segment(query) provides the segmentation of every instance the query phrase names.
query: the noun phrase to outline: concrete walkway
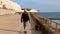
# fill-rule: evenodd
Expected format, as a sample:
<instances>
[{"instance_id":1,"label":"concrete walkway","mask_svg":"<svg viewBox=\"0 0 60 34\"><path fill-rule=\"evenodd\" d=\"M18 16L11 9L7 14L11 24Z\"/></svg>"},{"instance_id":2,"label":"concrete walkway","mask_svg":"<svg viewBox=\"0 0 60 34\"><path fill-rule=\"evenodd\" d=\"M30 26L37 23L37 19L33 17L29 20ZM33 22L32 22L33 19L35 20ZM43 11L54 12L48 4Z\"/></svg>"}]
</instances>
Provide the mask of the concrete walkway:
<instances>
[{"instance_id":1,"label":"concrete walkway","mask_svg":"<svg viewBox=\"0 0 60 34\"><path fill-rule=\"evenodd\" d=\"M0 16L0 34L24 34L24 28L23 28L23 23L21 23L21 14L19 15L19 14L3 15L3 16ZM27 27L26 27L27 34L37 34L38 33L38 34L41 34L41 32L42 30L44 30L45 27L47 30L45 30L48 34L53 34L51 32L49 32L50 30L48 30L48 28L46 28L42 23L40 23L40 21L38 20L39 22L36 22L36 20L37 18L36 19L34 14L29 14L29 18L30 18L30 24L29 21L27 22ZM41 31L40 30L39 31L35 31L35 25L36 25L36 23L39 23L40 26L41 26L42 29ZM32 15L34 15L33 17ZM36 16L37 17L37 16ZM44 26L44 27L43 26ZM43 32L44 33L44 32ZM49 32L49 33L48 32ZM46 33L45 33L46 34Z\"/></svg>"},{"instance_id":2,"label":"concrete walkway","mask_svg":"<svg viewBox=\"0 0 60 34\"><path fill-rule=\"evenodd\" d=\"M20 20L21 15L17 14L13 14L15 15L6 15L0 16L0 34L19 34L19 32L23 32L23 24L22 26L23 22L22 24Z\"/></svg>"}]
</instances>

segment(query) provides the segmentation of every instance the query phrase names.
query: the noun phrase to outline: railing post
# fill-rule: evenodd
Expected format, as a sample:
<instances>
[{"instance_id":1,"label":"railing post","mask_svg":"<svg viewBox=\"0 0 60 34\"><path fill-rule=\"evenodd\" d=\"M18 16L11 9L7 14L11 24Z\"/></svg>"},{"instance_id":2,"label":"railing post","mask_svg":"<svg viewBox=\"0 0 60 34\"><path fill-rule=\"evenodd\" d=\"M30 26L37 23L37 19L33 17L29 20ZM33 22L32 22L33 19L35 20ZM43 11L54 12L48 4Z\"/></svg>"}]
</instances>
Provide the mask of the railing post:
<instances>
[{"instance_id":1,"label":"railing post","mask_svg":"<svg viewBox=\"0 0 60 34\"><path fill-rule=\"evenodd\" d=\"M45 20L46 26L48 26L48 20Z\"/></svg>"},{"instance_id":2,"label":"railing post","mask_svg":"<svg viewBox=\"0 0 60 34\"><path fill-rule=\"evenodd\" d=\"M42 21L45 25L46 24L47 27L48 25L48 20L43 18L42 17Z\"/></svg>"},{"instance_id":3,"label":"railing post","mask_svg":"<svg viewBox=\"0 0 60 34\"><path fill-rule=\"evenodd\" d=\"M58 27L58 23L56 23L56 27L55 32L57 32Z\"/></svg>"},{"instance_id":4,"label":"railing post","mask_svg":"<svg viewBox=\"0 0 60 34\"><path fill-rule=\"evenodd\" d=\"M44 20L43 17L41 22L45 21Z\"/></svg>"},{"instance_id":5,"label":"railing post","mask_svg":"<svg viewBox=\"0 0 60 34\"><path fill-rule=\"evenodd\" d=\"M49 24L50 27L50 31L52 28L52 21L50 19L50 26Z\"/></svg>"},{"instance_id":6,"label":"railing post","mask_svg":"<svg viewBox=\"0 0 60 34\"><path fill-rule=\"evenodd\" d=\"M45 19L43 17L43 23L45 23Z\"/></svg>"}]
</instances>

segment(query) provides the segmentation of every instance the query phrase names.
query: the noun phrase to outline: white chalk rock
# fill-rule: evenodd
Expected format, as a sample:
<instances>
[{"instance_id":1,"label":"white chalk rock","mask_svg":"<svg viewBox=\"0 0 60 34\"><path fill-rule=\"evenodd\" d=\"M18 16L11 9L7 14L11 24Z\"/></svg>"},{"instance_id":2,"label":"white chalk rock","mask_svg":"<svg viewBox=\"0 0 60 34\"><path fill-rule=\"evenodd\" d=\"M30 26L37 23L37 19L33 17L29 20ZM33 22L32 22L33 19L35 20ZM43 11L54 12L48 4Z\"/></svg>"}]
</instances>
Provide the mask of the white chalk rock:
<instances>
[{"instance_id":1,"label":"white chalk rock","mask_svg":"<svg viewBox=\"0 0 60 34\"><path fill-rule=\"evenodd\" d=\"M30 12L37 13L38 11L34 9L31 9Z\"/></svg>"},{"instance_id":2,"label":"white chalk rock","mask_svg":"<svg viewBox=\"0 0 60 34\"><path fill-rule=\"evenodd\" d=\"M16 3L10 0L0 0L0 8L11 9L17 11L15 12L20 12L21 10L20 4L19 6L17 3Z\"/></svg>"}]
</instances>

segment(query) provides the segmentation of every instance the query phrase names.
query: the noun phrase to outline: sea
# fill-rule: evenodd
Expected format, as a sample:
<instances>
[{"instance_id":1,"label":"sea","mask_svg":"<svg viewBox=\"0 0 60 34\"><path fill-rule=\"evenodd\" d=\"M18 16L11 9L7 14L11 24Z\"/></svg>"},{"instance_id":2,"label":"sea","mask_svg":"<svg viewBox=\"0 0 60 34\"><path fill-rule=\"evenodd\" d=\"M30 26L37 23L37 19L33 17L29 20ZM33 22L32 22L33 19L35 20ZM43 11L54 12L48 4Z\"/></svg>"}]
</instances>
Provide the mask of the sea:
<instances>
[{"instance_id":1,"label":"sea","mask_svg":"<svg viewBox=\"0 0 60 34\"><path fill-rule=\"evenodd\" d=\"M38 12L37 15L47 18L53 18L51 17L60 18L60 12Z\"/></svg>"}]
</instances>

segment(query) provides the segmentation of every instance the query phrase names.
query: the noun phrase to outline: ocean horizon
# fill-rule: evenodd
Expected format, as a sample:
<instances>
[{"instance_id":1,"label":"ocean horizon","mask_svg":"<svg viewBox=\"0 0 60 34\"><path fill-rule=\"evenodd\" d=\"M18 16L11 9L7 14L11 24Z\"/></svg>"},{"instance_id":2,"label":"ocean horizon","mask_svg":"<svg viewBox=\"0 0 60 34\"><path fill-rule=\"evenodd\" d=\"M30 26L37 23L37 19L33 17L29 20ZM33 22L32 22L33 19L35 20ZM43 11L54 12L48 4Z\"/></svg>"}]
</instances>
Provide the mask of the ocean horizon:
<instances>
[{"instance_id":1,"label":"ocean horizon","mask_svg":"<svg viewBox=\"0 0 60 34\"><path fill-rule=\"evenodd\" d=\"M60 12L38 12L37 15L47 18L60 18Z\"/></svg>"}]
</instances>

